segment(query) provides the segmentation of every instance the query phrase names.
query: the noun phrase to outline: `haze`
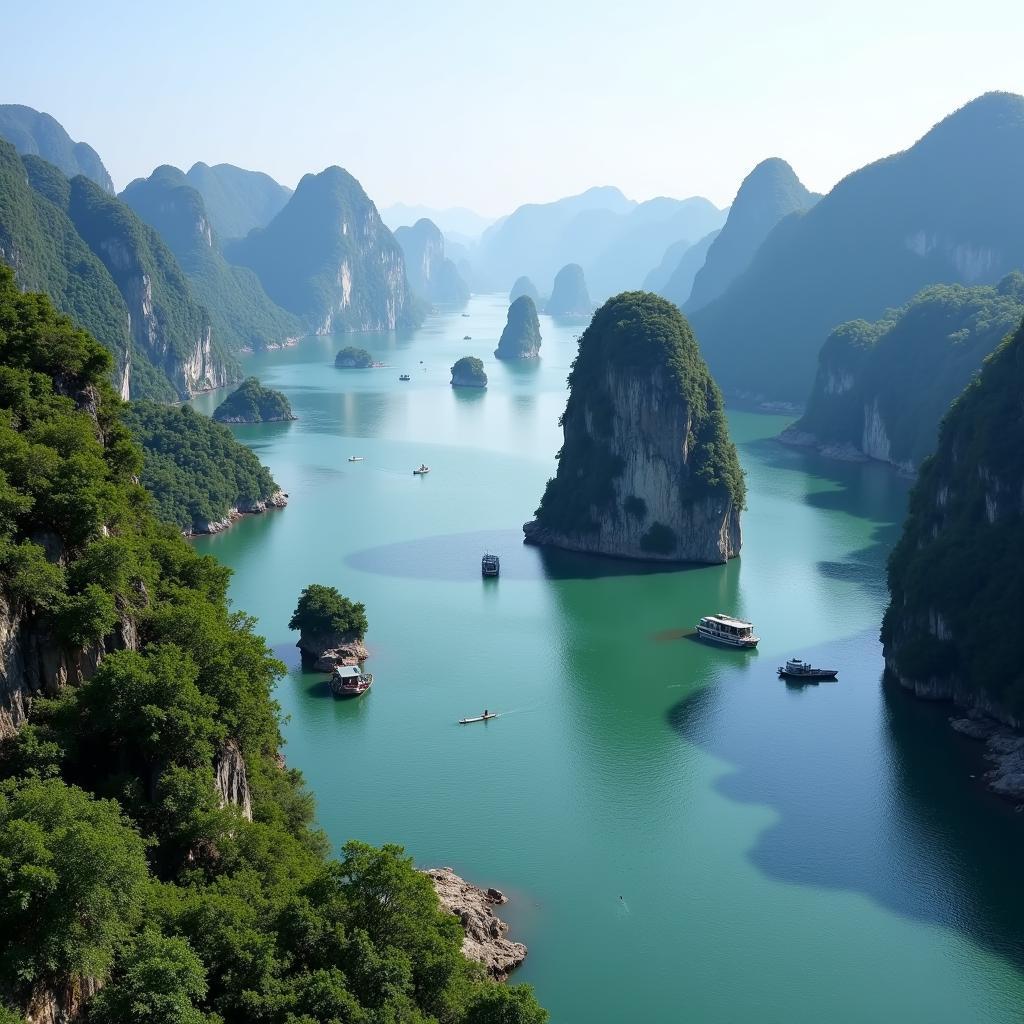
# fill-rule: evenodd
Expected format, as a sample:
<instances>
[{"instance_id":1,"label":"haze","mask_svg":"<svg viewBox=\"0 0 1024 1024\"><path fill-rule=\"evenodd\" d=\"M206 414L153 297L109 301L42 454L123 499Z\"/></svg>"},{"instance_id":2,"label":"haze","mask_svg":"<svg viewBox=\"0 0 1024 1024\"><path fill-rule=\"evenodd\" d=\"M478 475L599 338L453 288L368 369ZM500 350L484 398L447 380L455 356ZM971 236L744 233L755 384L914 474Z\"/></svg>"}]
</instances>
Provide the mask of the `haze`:
<instances>
[{"instance_id":1,"label":"haze","mask_svg":"<svg viewBox=\"0 0 1024 1024\"><path fill-rule=\"evenodd\" d=\"M188 1L172 5L38 3L9 8L0 69L1 98L52 112L76 139L86 140L100 152L119 188L161 163L228 162L265 171L291 186L305 173L338 162L356 175L380 207L396 202L467 206L494 216L527 201L545 201L601 183L615 184L633 198L703 194L722 206L730 201L741 178L762 157L779 154L791 162L809 188L822 192L855 167L908 145L951 110L988 89L1024 91L1018 48L1024 10L1015 0L984 0L971 6L969 18L952 2L901 6L879 0L823 5L807 0L702 5L653 0L602 10L591 4L524 3L498 10L467 2L442 4L262 3L218 5Z\"/></svg>"}]
</instances>

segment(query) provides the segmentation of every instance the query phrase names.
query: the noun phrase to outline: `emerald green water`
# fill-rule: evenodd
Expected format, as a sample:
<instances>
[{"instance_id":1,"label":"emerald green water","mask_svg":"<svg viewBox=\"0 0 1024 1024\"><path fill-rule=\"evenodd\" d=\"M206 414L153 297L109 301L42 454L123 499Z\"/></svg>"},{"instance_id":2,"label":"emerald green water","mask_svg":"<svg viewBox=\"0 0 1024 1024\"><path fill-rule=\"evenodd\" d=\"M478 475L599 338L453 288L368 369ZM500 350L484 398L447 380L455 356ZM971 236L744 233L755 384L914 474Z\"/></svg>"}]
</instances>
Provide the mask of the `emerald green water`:
<instances>
[{"instance_id":1,"label":"emerald green water","mask_svg":"<svg viewBox=\"0 0 1024 1024\"><path fill-rule=\"evenodd\" d=\"M502 913L531 951L515 979L533 983L556 1024L615 1022L1019 1021L1024 1003L1021 817L982 790L977 748L947 728L948 711L882 688L878 628L885 601L884 560L903 516L908 486L882 467L830 463L773 443L784 418L736 412L729 417L750 485L742 558L728 565L671 572L523 547L520 534L553 470L568 368L581 326L542 319L542 365L527 370L503 366L491 357L507 310L502 295L473 299L469 318L442 312L409 336L345 337L393 365L388 369L342 372L331 365L341 339L308 339L293 349L251 357L246 369L289 395L298 421L237 429L292 497L287 510L245 520L224 535L195 542L236 569L231 597L251 613L292 671L279 685L290 764L302 769L317 797L320 821L333 840L401 841L420 865L446 865L513 898ZM287 621L302 586L314 581L332 584L367 604L375 688L359 701L335 702L321 676L300 673ZM708 648L683 635L700 615L722 609L751 618L763 639L756 654ZM790 654L840 668L840 683L792 689L775 678L775 667ZM465 353L483 357L491 382L486 394L451 390L448 366ZM478 561L485 548L502 554L501 580L482 581ZM485 707L503 712L496 721L462 728L454 722ZM423 460L433 469L425 479L410 473ZM221 395L196 402L209 411Z\"/></svg>"}]
</instances>

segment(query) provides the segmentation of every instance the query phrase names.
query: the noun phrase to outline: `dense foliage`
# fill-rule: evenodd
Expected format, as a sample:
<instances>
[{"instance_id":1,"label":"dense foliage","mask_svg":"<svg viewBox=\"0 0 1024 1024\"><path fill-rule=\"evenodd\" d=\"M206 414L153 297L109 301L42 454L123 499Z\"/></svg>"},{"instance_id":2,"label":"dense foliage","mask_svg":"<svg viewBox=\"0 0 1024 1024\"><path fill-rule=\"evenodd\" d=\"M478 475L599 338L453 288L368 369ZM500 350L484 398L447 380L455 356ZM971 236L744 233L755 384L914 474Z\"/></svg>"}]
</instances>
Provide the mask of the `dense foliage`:
<instances>
[{"instance_id":1,"label":"dense foliage","mask_svg":"<svg viewBox=\"0 0 1024 1024\"><path fill-rule=\"evenodd\" d=\"M230 265L222 255L202 197L178 168L162 165L149 178L134 180L119 197L157 231L173 252L187 276L198 299L208 310L216 334L231 351L255 351L278 346L303 333L301 320L273 303L264 291L257 277L250 269Z\"/></svg>"},{"instance_id":2,"label":"dense foliage","mask_svg":"<svg viewBox=\"0 0 1024 1024\"><path fill-rule=\"evenodd\" d=\"M881 631L888 662L907 681L928 685L968 702L991 706L1020 721L1024 719L1024 675L1017 642L1021 609L1024 605L1024 424L1024 324L987 359L982 370L952 406L941 427L936 454L924 462L912 495L903 534L889 560L888 575L891 600Z\"/></svg>"},{"instance_id":3,"label":"dense foliage","mask_svg":"<svg viewBox=\"0 0 1024 1024\"><path fill-rule=\"evenodd\" d=\"M805 413L793 429L812 434L820 443L848 445L863 450L867 432L884 426L888 462L914 468L934 450L940 422L951 404L1001 340L1018 326L1024 313L1024 275L1016 271L995 286L938 285L923 290L910 303L874 323L856 321L839 326L828 338L820 353L818 374ZM869 411L876 414L873 424L866 421Z\"/></svg>"},{"instance_id":4,"label":"dense foliage","mask_svg":"<svg viewBox=\"0 0 1024 1024\"><path fill-rule=\"evenodd\" d=\"M727 496L738 509L745 503L745 479L725 419L723 399L702 358L695 338L677 307L652 293L635 292L618 295L599 308L583 335L568 379L569 397L561 420L566 438L558 456L558 474L549 480L536 515L541 527L564 533L595 531L598 517L619 515L615 503L614 480L622 473L623 464L609 446L615 412L608 384L609 374L636 380L641 388L653 389L663 384L688 407L691 423L687 469L679 499L683 503L712 493ZM647 537L646 550L660 554L673 540L657 529ZM642 498L626 497L623 513L637 515Z\"/></svg>"},{"instance_id":5,"label":"dense foliage","mask_svg":"<svg viewBox=\"0 0 1024 1024\"><path fill-rule=\"evenodd\" d=\"M335 360L335 365L340 368L368 368L373 366L373 357L368 351L362 348L353 346L346 346L337 353Z\"/></svg>"},{"instance_id":6,"label":"dense foliage","mask_svg":"<svg viewBox=\"0 0 1024 1024\"><path fill-rule=\"evenodd\" d=\"M409 291L401 248L379 217L377 210L356 179L339 167L331 167L316 175L306 174L287 203L266 227L257 228L224 249L231 262L254 269L271 300L305 320L309 328L316 331L377 330L418 325L424 310Z\"/></svg>"},{"instance_id":7,"label":"dense foliage","mask_svg":"<svg viewBox=\"0 0 1024 1024\"><path fill-rule=\"evenodd\" d=\"M451 368L451 382L453 386L459 386L483 388L487 387L488 379L481 360L477 357L465 356L457 360Z\"/></svg>"},{"instance_id":8,"label":"dense foliage","mask_svg":"<svg viewBox=\"0 0 1024 1024\"><path fill-rule=\"evenodd\" d=\"M876 319L888 308L902 305L923 288L936 283L991 283L1024 264L1024 205L1019 200L1020 181L1024 178L1024 97L993 92L975 100L940 123L910 149L874 163L846 177L809 211L784 218L771 232L747 269L720 297L691 315L712 373L727 392L803 402L811 389L820 343L836 325L857 318Z\"/></svg>"},{"instance_id":9,"label":"dense foliage","mask_svg":"<svg viewBox=\"0 0 1024 1024\"><path fill-rule=\"evenodd\" d=\"M260 422L290 420L295 418L289 401L282 392L263 387L257 378L249 377L215 409L213 419L220 422L256 423Z\"/></svg>"},{"instance_id":10,"label":"dense foliage","mask_svg":"<svg viewBox=\"0 0 1024 1024\"><path fill-rule=\"evenodd\" d=\"M279 489L269 472L250 449L238 441L228 428L195 411L189 406L165 406L149 402L132 402L123 417L144 454L141 482L154 500L154 510L160 519L186 532L202 532L208 524L223 521L232 508L245 508L274 494Z\"/></svg>"},{"instance_id":11,"label":"dense foliage","mask_svg":"<svg viewBox=\"0 0 1024 1024\"><path fill-rule=\"evenodd\" d=\"M368 625L364 605L350 600L333 587L319 584L311 584L302 591L296 608L289 622L289 629L296 630L307 637L350 636L360 640L364 638Z\"/></svg>"},{"instance_id":12,"label":"dense foliage","mask_svg":"<svg viewBox=\"0 0 1024 1024\"><path fill-rule=\"evenodd\" d=\"M199 161L189 169L186 176L188 183L201 194L215 233L222 239L241 238L254 228L266 226L284 206L293 192L264 173L247 170L228 164L208 165Z\"/></svg>"},{"instance_id":13,"label":"dense foliage","mask_svg":"<svg viewBox=\"0 0 1024 1024\"><path fill-rule=\"evenodd\" d=\"M104 649L97 671L31 703L31 719L0 751L0 1020L21 1020L30 999L105 982L87 1007L89 1019L106 1024L130 1020L150 1024L386 1024L507 1020L516 1024L540 1024L547 1018L525 988L499 994L461 954L460 923L440 908L429 879L415 871L400 848L347 844L339 861L327 857L325 837L311 826L312 803L299 775L278 761L279 715L270 692L281 667L246 614L228 610L228 571L153 518L144 490L135 481L142 455L118 419L119 404L108 383L110 354L37 295L19 293L9 270L0 267L0 600L11 639L86 666ZM215 767L229 756L243 761L252 804L252 820L217 788Z\"/></svg>"},{"instance_id":14,"label":"dense foliage","mask_svg":"<svg viewBox=\"0 0 1024 1024\"><path fill-rule=\"evenodd\" d=\"M498 346L494 353L495 357L499 359L537 358L542 340L535 302L527 295L522 295L511 303L508 310L507 321L500 337Z\"/></svg>"},{"instance_id":15,"label":"dense foliage","mask_svg":"<svg viewBox=\"0 0 1024 1024\"><path fill-rule=\"evenodd\" d=\"M589 315L594 308L588 293L582 268L578 264L572 263L561 268L555 276L550 297L544 311L551 315L574 316Z\"/></svg>"}]
</instances>

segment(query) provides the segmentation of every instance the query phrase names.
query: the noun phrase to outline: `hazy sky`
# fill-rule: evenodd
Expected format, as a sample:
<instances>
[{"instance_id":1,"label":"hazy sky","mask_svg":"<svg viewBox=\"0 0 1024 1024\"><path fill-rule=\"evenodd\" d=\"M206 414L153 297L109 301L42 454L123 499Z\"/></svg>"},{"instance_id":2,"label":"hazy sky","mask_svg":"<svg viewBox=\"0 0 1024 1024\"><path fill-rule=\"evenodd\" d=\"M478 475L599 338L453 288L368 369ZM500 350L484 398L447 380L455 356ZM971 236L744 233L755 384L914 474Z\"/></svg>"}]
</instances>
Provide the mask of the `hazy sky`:
<instances>
[{"instance_id":1,"label":"hazy sky","mask_svg":"<svg viewBox=\"0 0 1024 1024\"><path fill-rule=\"evenodd\" d=\"M718 0L636 0L615 4L522 0L510 5L474 2L231 2L180 0L170 3L36 0L5 5L0 50L0 102L19 102L47 111L100 152L118 188L161 163L229 162L264 171L293 186L303 174L337 162L353 173L380 207L398 201L436 206L463 205L500 215L522 202L548 200L598 184L617 184L631 198L701 194L724 206L753 164L772 154L787 158L808 186L824 192L852 168L909 145L936 121L974 96L994 88L1024 93L1023 0Z\"/></svg>"}]
</instances>

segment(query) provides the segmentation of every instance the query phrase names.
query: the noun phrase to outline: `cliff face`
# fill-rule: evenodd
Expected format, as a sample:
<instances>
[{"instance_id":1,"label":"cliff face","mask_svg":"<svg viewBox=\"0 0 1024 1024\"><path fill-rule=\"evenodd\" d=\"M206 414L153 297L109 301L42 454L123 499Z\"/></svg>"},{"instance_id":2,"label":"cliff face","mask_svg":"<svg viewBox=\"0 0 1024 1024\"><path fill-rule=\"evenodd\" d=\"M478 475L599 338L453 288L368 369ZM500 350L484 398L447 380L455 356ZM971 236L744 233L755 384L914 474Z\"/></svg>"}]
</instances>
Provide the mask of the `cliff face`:
<instances>
[{"instance_id":1,"label":"cliff face","mask_svg":"<svg viewBox=\"0 0 1024 1024\"><path fill-rule=\"evenodd\" d=\"M535 305L539 305L540 301L540 297L534 284L530 278L525 276L520 276L514 283L509 294L509 300L510 304L515 302L520 296L527 296L533 301Z\"/></svg>"},{"instance_id":2,"label":"cliff face","mask_svg":"<svg viewBox=\"0 0 1024 1024\"><path fill-rule=\"evenodd\" d=\"M738 555L741 543L740 516L745 491L736 453L728 434L720 392L708 373L690 329L676 307L651 293L634 292L616 296L599 309L581 339L579 352L569 378L570 394L562 421L564 436L556 477L548 483L535 520L523 526L527 542L628 558L682 562L720 563Z\"/></svg>"},{"instance_id":3,"label":"cliff face","mask_svg":"<svg viewBox=\"0 0 1024 1024\"><path fill-rule=\"evenodd\" d=\"M409 290L402 251L358 181L340 167L331 167L317 175L306 175L286 205L268 225L225 247L227 259L255 271L268 295L275 303L303 318L311 330L320 334L359 330L380 331L419 324L423 310Z\"/></svg>"},{"instance_id":4,"label":"cliff face","mask_svg":"<svg viewBox=\"0 0 1024 1024\"><path fill-rule=\"evenodd\" d=\"M469 288L462 279L454 263L446 257L444 236L434 223L423 217L410 227L405 226L395 229L394 237L403 250L407 275L410 288L418 295L429 302L458 304L467 302L469 295Z\"/></svg>"},{"instance_id":5,"label":"cliff face","mask_svg":"<svg viewBox=\"0 0 1024 1024\"><path fill-rule=\"evenodd\" d=\"M542 340L536 308L532 299L527 295L522 295L511 303L507 316L507 323L501 334L498 346L494 353L497 359L534 359L539 357L539 351Z\"/></svg>"},{"instance_id":6,"label":"cliff face","mask_svg":"<svg viewBox=\"0 0 1024 1024\"><path fill-rule=\"evenodd\" d=\"M1020 611L1024 604L1024 453L1024 324L989 357L981 373L954 403L942 425L936 454L924 463L913 492L903 534L890 559L888 576L891 601L883 623L882 638L887 668L905 686L926 697L952 699L1018 727L1024 724L1024 678L1017 641Z\"/></svg>"},{"instance_id":7,"label":"cliff face","mask_svg":"<svg viewBox=\"0 0 1024 1024\"><path fill-rule=\"evenodd\" d=\"M814 446L825 454L843 458L868 458L887 462L906 472L915 472L925 457L934 450L941 418L987 357L1024 316L1024 275L1014 272L994 287L936 286L924 290L907 305L872 325L860 320L839 326L828 338L820 353L818 374L804 416L780 437L786 443Z\"/></svg>"},{"instance_id":8,"label":"cliff face","mask_svg":"<svg viewBox=\"0 0 1024 1024\"><path fill-rule=\"evenodd\" d=\"M587 289L582 268L577 264L566 264L555 277L551 295L545 308L545 312L551 315L574 316L589 315L593 308Z\"/></svg>"}]
</instances>

